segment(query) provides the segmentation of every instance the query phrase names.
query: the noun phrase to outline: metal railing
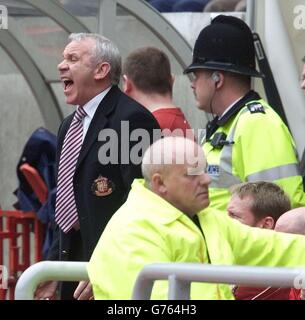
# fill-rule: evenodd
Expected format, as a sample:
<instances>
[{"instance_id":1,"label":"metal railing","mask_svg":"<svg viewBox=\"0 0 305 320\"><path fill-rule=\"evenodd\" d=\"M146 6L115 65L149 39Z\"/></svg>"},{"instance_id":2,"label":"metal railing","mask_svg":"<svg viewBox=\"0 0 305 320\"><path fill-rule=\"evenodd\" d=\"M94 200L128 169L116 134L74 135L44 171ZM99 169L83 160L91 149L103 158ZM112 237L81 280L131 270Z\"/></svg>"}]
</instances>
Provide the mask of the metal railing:
<instances>
[{"instance_id":1,"label":"metal railing","mask_svg":"<svg viewBox=\"0 0 305 320\"><path fill-rule=\"evenodd\" d=\"M47 261L42 261L44 262L39 262L31 266L23 272L18 281L15 290L15 300L34 300L34 293L38 285L43 282L48 281L74 281L89 280L86 267L88 262L69 262Z\"/></svg>"},{"instance_id":2,"label":"metal railing","mask_svg":"<svg viewBox=\"0 0 305 320\"><path fill-rule=\"evenodd\" d=\"M158 263L145 266L140 272L137 278L133 291L132 300L150 300L153 285L155 280L168 280L169 284L168 297L169 300L186 300L190 299L190 286L191 282L196 282L219 283L240 285L268 287L288 287L305 288L305 268L285 268L263 267L233 266L222 266L198 264L186 263ZM41 282L54 280L63 281L75 281L88 280L87 268L87 262L67 262L45 261L34 264L30 267L22 274L17 283L15 293L15 300L33 300L35 290Z\"/></svg>"},{"instance_id":3,"label":"metal railing","mask_svg":"<svg viewBox=\"0 0 305 320\"><path fill-rule=\"evenodd\" d=\"M190 286L191 282L200 282L217 283L269 287L296 287L300 288L305 286L305 269L262 267L234 266L223 266L181 263L161 263L157 264L151 264L144 267L139 274L134 287L132 300L146 300L150 299L153 284L155 280L169 280L168 300L186 300L190 299Z\"/></svg>"}]
</instances>

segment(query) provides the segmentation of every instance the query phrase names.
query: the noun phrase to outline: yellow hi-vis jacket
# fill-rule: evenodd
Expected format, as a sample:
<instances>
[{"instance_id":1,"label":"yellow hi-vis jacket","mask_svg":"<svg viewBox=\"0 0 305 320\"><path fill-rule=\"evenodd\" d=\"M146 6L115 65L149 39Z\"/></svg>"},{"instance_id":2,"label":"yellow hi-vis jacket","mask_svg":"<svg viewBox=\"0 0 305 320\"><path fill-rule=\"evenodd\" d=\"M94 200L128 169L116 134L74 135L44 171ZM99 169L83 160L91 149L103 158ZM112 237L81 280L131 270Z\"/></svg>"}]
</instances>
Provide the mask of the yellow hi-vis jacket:
<instances>
[{"instance_id":1,"label":"yellow hi-vis jacket","mask_svg":"<svg viewBox=\"0 0 305 320\"><path fill-rule=\"evenodd\" d=\"M280 186L290 198L292 207L305 206L305 195L303 190L302 179L298 169L298 161L294 141L288 129L278 115L263 99L253 101L249 101L241 106L240 110L219 127L207 142L205 142L203 148L207 158L208 170L212 180L210 187L210 207L225 211L230 198L229 187L235 184L246 182L252 182L261 180L274 182ZM222 132L226 134L225 146L217 147L212 147L213 136Z\"/></svg>"},{"instance_id":2,"label":"yellow hi-vis jacket","mask_svg":"<svg viewBox=\"0 0 305 320\"><path fill-rule=\"evenodd\" d=\"M305 244L305 237L278 233L271 231L247 227L222 213L206 211L198 215L205 236L191 219L166 201L146 188L143 180L135 180L126 202L112 217L101 236L88 265L88 274L93 287L95 299L131 299L134 285L139 272L146 265L152 263L172 262L191 263L208 263L210 258L211 264L226 265L238 264L242 265L291 266L305 266L305 254L302 254ZM230 286L221 284L191 283L191 299L233 299ZM167 281L155 281L152 294L152 299L167 299L168 289Z\"/></svg>"}]
</instances>

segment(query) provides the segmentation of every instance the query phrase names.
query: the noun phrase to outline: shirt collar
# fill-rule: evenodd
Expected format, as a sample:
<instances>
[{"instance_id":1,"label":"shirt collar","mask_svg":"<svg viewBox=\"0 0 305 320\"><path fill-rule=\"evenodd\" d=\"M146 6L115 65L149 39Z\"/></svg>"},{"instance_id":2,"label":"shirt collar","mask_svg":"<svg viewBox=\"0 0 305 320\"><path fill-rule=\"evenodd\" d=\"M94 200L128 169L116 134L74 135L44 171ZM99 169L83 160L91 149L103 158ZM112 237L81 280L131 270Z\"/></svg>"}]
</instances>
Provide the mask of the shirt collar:
<instances>
[{"instance_id":1,"label":"shirt collar","mask_svg":"<svg viewBox=\"0 0 305 320\"><path fill-rule=\"evenodd\" d=\"M229 105L218 119L221 120L226 113L240 100L244 97L242 96L240 97L233 102L233 103Z\"/></svg>"},{"instance_id":2,"label":"shirt collar","mask_svg":"<svg viewBox=\"0 0 305 320\"><path fill-rule=\"evenodd\" d=\"M208 142L212 135L216 132L218 128L223 126L242 109L245 105L248 102L261 99L259 95L255 91L251 90L242 98L236 100L233 104L229 106L221 116L221 118L220 119L217 115L211 122L210 120L207 124L206 131L206 142L207 140Z\"/></svg>"},{"instance_id":3,"label":"shirt collar","mask_svg":"<svg viewBox=\"0 0 305 320\"><path fill-rule=\"evenodd\" d=\"M245 104L251 101L257 100L261 99L259 95L255 91L251 90L246 94L246 95L239 99L232 105L225 110L220 119L218 117L217 121L217 125L219 126L223 126L245 106Z\"/></svg>"},{"instance_id":4,"label":"shirt collar","mask_svg":"<svg viewBox=\"0 0 305 320\"><path fill-rule=\"evenodd\" d=\"M83 108L88 116L92 119L100 103L104 98L106 95L110 90L112 86L109 87L97 95L84 105Z\"/></svg>"}]
</instances>

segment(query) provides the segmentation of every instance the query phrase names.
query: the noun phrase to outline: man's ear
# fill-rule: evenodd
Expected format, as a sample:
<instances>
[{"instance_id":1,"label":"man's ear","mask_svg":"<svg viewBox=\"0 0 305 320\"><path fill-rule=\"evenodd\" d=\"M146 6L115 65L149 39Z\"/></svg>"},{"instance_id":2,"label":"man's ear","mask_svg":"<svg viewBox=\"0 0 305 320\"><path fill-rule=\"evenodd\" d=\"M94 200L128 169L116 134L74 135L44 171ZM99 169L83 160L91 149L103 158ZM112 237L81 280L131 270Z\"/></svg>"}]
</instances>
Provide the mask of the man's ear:
<instances>
[{"instance_id":1,"label":"man's ear","mask_svg":"<svg viewBox=\"0 0 305 320\"><path fill-rule=\"evenodd\" d=\"M96 79L94 80L101 80L107 77L109 74L111 68L110 64L106 62L101 62L103 63L100 63L96 66L94 78Z\"/></svg>"},{"instance_id":2,"label":"man's ear","mask_svg":"<svg viewBox=\"0 0 305 320\"><path fill-rule=\"evenodd\" d=\"M275 222L273 217L269 216L268 216L264 218L258 223L259 227L267 229L274 229L275 225Z\"/></svg>"},{"instance_id":3,"label":"man's ear","mask_svg":"<svg viewBox=\"0 0 305 320\"><path fill-rule=\"evenodd\" d=\"M218 89L222 87L224 83L224 74L221 72L216 71L211 74L211 77L214 83L215 87L215 89Z\"/></svg>"},{"instance_id":4,"label":"man's ear","mask_svg":"<svg viewBox=\"0 0 305 320\"><path fill-rule=\"evenodd\" d=\"M124 74L123 77L123 91L125 94L129 94L132 91L133 85L132 81L127 77L128 76Z\"/></svg>"},{"instance_id":5,"label":"man's ear","mask_svg":"<svg viewBox=\"0 0 305 320\"><path fill-rule=\"evenodd\" d=\"M165 187L164 180L162 174L158 173L154 173L151 178L151 188L153 192L161 196L161 197L165 195L167 190L166 185Z\"/></svg>"}]
</instances>

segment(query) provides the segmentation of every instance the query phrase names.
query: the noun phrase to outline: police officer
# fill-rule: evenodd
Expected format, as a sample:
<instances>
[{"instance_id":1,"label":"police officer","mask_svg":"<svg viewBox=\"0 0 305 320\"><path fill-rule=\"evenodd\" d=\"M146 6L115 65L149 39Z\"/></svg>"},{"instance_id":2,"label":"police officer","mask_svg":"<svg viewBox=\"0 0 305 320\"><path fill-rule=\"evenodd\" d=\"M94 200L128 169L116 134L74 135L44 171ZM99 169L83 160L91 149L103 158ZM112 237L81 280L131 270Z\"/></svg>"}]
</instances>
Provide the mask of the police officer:
<instances>
[{"instance_id":1,"label":"police officer","mask_svg":"<svg viewBox=\"0 0 305 320\"><path fill-rule=\"evenodd\" d=\"M288 129L274 110L255 92L251 90L251 77L260 77L264 76L255 69L255 52L252 33L248 26L240 19L230 16L219 15L206 27L200 32L194 47L192 64L186 69L184 73L194 73L194 79L191 86L194 92L198 104L198 108L213 115L213 120L208 123L203 147L209 164L208 169L212 179L210 187L210 206L225 211L230 195L228 189L231 185L247 181L256 181L261 180L272 181L280 185L290 197L293 207L305 206L305 197L302 185L302 179L298 171L298 162L295 150L295 144Z\"/></svg>"}]
</instances>

